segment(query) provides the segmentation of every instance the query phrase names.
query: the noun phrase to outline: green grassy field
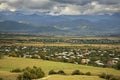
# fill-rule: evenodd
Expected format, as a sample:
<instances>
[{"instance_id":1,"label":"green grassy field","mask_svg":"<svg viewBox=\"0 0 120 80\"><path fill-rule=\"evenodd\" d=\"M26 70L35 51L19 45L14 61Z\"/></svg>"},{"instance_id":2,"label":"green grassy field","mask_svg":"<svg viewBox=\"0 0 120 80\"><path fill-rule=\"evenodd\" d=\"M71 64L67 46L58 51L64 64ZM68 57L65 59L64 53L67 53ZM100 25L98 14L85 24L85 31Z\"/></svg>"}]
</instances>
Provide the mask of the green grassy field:
<instances>
[{"instance_id":1,"label":"green grassy field","mask_svg":"<svg viewBox=\"0 0 120 80\"><path fill-rule=\"evenodd\" d=\"M46 79L42 78L45 80L68 80L66 79L71 80L79 80L84 78L84 80L105 80L100 78L97 75L104 72L110 74L112 74L116 76L120 76L120 71L110 68L101 68L89 66L83 65L79 65L67 63L55 62L42 60L36 59L31 59L19 58L5 57L5 58L0 60L0 77L6 78L4 79L7 80L15 80L15 79L18 74L19 73L15 74L17 73L10 73L11 70L16 68L20 68L22 69L28 66L30 67L34 66L41 67L46 74L47 77L49 75L47 75L49 71L49 70L53 69L57 71L59 70L63 70L70 76L65 76L56 75L48 77L48 79ZM84 76L86 75L82 76L83 75L79 76L71 76L68 74L71 74L72 71L77 69L81 70L80 71L85 73L86 72L91 72L93 76ZM43 79L38 79L41 80Z\"/></svg>"}]
</instances>

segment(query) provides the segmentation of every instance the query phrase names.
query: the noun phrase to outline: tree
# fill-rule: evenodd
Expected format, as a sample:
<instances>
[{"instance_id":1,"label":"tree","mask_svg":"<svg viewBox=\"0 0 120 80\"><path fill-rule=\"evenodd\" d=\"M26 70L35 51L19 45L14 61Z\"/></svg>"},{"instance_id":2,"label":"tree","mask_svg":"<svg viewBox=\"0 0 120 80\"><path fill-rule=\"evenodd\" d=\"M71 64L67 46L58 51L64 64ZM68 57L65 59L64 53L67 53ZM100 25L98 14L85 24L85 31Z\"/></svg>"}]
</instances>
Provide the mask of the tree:
<instances>
[{"instance_id":1,"label":"tree","mask_svg":"<svg viewBox=\"0 0 120 80\"><path fill-rule=\"evenodd\" d=\"M45 76L45 74L42 70L41 68L33 66L35 67L32 68L28 67L23 70L23 74L18 76L17 80L18 79L19 80L29 80L41 78Z\"/></svg>"}]
</instances>

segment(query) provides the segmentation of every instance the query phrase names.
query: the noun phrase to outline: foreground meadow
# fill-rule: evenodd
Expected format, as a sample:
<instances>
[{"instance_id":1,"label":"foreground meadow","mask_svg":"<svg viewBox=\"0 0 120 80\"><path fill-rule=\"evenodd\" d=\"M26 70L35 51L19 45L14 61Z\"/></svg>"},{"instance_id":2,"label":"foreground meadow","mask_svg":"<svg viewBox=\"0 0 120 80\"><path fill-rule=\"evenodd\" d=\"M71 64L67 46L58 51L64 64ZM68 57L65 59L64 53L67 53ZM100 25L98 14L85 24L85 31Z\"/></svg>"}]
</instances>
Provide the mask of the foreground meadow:
<instances>
[{"instance_id":1,"label":"foreground meadow","mask_svg":"<svg viewBox=\"0 0 120 80\"><path fill-rule=\"evenodd\" d=\"M48 74L48 72L52 69L56 71L60 70L64 70L69 76L64 76L56 75L48 77L48 79L45 80L48 80L64 80L62 79L67 80L67 79L70 80L79 80L84 78L84 80L88 80L89 77L89 80L104 80L100 78L97 75L104 72L105 73L112 74L116 76L120 76L119 73L120 75L120 71L110 68L103 68L88 66L84 65L80 65L67 63L55 62L43 60L37 59L31 59L21 58L5 57L5 58L0 60L0 77L5 78L5 80L15 80L17 76L18 75L21 73L10 73L11 70L16 68L20 68L22 69L28 66L30 67L34 66L41 67L45 73L47 78ZM92 74L92 76L70 76L70 75L73 70L77 70L76 69L80 70L82 72L91 72ZM46 79L42 78L44 79L44 80ZM42 80L41 78L40 80Z\"/></svg>"},{"instance_id":2,"label":"foreground meadow","mask_svg":"<svg viewBox=\"0 0 120 80\"><path fill-rule=\"evenodd\" d=\"M69 76L55 75L51 75L53 76L49 76L41 79L36 79L39 80L106 80L101 78L100 78L97 76L88 76L82 75L76 76L78 75L74 76Z\"/></svg>"}]
</instances>

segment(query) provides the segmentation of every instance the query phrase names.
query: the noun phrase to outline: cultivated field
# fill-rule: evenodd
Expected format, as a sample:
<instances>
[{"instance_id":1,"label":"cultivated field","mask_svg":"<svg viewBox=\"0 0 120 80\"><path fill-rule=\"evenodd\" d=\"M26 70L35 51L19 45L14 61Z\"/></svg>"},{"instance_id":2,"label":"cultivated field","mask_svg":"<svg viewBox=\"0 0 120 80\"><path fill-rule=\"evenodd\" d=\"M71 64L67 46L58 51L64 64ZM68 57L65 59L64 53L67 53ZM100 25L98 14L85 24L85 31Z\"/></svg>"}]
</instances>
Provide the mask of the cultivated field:
<instances>
[{"instance_id":1,"label":"cultivated field","mask_svg":"<svg viewBox=\"0 0 120 80\"><path fill-rule=\"evenodd\" d=\"M116 44L117 45L109 44L77 44L63 43L18 43L10 44L6 43L8 44L0 44L0 46L35 46L39 47L50 46L58 46L56 47L62 46L60 47L64 46L62 47L67 46L87 46L100 47L112 48L113 46L113 48L116 47L120 47L119 43L118 45Z\"/></svg>"}]
</instances>

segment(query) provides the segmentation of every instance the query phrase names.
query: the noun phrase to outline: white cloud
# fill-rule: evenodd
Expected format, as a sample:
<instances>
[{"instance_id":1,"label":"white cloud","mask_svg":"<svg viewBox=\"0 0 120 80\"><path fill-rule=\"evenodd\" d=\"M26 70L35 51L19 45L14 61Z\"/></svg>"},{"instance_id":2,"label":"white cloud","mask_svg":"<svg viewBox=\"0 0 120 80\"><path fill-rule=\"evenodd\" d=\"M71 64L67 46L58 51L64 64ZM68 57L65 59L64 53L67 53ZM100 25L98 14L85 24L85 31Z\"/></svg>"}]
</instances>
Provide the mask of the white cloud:
<instances>
[{"instance_id":1,"label":"white cloud","mask_svg":"<svg viewBox=\"0 0 120 80\"><path fill-rule=\"evenodd\" d=\"M91 3L92 6L97 6L98 4L98 2L94 1L92 2Z\"/></svg>"},{"instance_id":2,"label":"white cloud","mask_svg":"<svg viewBox=\"0 0 120 80\"><path fill-rule=\"evenodd\" d=\"M81 14L78 6L74 5L56 5L54 6L53 6L52 10L49 11L51 11L50 14L53 15L77 15Z\"/></svg>"},{"instance_id":3,"label":"white cloud","mask_svg":"<svg viewBox=\"0 0 120 80\"><path fill-rule=\"evenodd\" d=\"M7 3L1 3L0 6L0 10L6 10L15 11L17 9L13 7L8 5Z\"/></svg>"},{"instance_id":4,"label":"white cloud","mask_svg":"<svg viewBox=\"0 0 120 80\"><path fill-rule=\"evenodd\" d=\"M115 5L109 5L101 4L95 1L93 2L92 2L87 5L84 6L92 6L92 8L89 7L88 9L84 10L83 14L101 14L108 13L108 14L120 11L120 8Z\"/></svg>"},{"instance_id":5,"label":"white cloud","mask_svg":"<svg viewBox=\"0 0 120 80\"><path fill-rule=\"evenodd\" d=\"M70 15L74 14L75 15L81 14L78 6L74 5L70 5L66 6L63 10L62 9L60 13L64 15L65 14Z\"/></svg>"},{"instance_id":6,"label":"white cloud","mask_svg":"<svg viewBox=\"0 0 120 80\"><path fill-rule=\"evenodd\" d=\"M44 13L44 12L51 15L74 15L89 14L100 14L109 13L120 12L120 0L98 0L100 1L96 0L28 0L30 1L26 0L0 0L0 10L8 10L12 11L19 10L24 10L29 11L35 13L33 12L37 12Z\"/></svg>"}]
</instances>

